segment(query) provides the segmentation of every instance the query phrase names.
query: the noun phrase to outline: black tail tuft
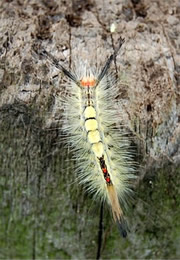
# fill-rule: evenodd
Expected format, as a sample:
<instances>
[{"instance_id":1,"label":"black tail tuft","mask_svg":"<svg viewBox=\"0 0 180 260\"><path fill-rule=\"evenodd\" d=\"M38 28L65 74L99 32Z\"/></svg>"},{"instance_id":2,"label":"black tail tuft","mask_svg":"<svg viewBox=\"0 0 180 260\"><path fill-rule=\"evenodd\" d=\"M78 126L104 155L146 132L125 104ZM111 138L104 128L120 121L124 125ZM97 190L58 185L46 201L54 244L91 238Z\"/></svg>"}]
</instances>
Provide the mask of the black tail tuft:
<instances>
[{"instance_id":1,"label":"black tail tuft","mask_svg":"<svg viewBox=\"0 0 180 260\"><path fill-rule=\"evenodd\" d=\"M127 231L129 231L127 224L127 223L124 218L120 217L122 218L119 220L117 220L117 223L119 231L122 237L125 238L127 237Z\"/></svg>"}]
</instances>

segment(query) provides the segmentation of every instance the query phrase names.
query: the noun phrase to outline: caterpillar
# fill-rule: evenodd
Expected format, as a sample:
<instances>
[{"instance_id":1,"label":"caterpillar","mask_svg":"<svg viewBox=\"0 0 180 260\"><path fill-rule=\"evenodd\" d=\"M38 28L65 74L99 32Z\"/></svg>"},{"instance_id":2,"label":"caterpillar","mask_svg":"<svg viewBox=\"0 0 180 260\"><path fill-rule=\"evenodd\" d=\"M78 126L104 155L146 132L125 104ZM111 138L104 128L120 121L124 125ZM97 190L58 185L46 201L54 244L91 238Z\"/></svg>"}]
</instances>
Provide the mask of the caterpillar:
<instances>
[{"instance_id":1,"label":"caterpillar","mask_svg":"<svg viewBox=\"0 0 180 260\"><path fill-rule=\"evenodd\" d=\"M47 58L53 65L64 73L68 79L66 86L65 85L68 94L64 100L63 130L66 136L66 141L72 150L77 163L76 170L78 174L78 178L80 183L86 186L87 190L94 194L95 198L99 198L102 201L106 201L109 205L111 209L114 221L116 222L123 237L127 237L127 226L123 216L122 204L126 204L126 199L131 191L128 183L130 179L134 177L133 170L132 156L128 149L129 145L129 141L122 129L118 129L116 125L117 121L117 112L114 106L116 97L119 91L116 82L115 76L109 72L110 65L117 55L125 40L120 37L119 44L112 55L108 59L101 70L94 70L86 64L80 65L74 71L69 71L64 67L49 53L45 50L40 51L40 54Z\"/></svg>"}]
</instances>

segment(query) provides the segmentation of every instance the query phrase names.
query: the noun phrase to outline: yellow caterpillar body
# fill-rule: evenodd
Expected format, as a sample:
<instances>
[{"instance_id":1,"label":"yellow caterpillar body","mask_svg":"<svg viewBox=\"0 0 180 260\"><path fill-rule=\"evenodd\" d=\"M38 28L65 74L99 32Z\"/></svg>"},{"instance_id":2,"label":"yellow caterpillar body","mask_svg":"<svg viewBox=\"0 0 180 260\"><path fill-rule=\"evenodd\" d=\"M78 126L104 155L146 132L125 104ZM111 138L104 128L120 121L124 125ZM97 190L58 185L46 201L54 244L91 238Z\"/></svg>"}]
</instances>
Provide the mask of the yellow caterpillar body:
<instances>
[{"instance_id":1,"label":"yellow caterpillar body","mask_svg":"<svg viewBox=\"0 0 180 260\"><path fill-rule=\"evenodd\" d=\"M79 65L73 73L64 68L52 55L43 50L40 54L48 58L50 62L63 72L69 79L66 85L67 95L63 102L64 111L63 130L66 136L65 140L73 152L76 163L76 170L80 182L86 186L88 191L93 193L96 199L98 198L102 201L106 201L111 207L113 218L118 225L122 235L125 237L127 235L125 222L123 219L122 205L126 205L126 199L131 191L129 187L129 180L134 178L133 172L132 153L128 150L129 146L129 141L123 128L119 129L116 124L120 121L116 105L116 97L120 93L114 76L108 73L109 68L112 61L116 56L125 39L120 38L119 46L109 58L100 72L95 72L85 64Z\"/></svg>"},{"instance_id":2,"label":"yellow caterpillar body","mask_svg":"<svg viewBox=\"0 0 180 260\"><path fill-rule=\"evenodd\" d=\"M86 186L88 191L93 193L96 199L99 196L100 200L107 201L111 208L114 220L118 225L123 236L126 236L126 232L123 217L122 209L120 205L125 203L125 201L130 191L128 183L129 179L134 177L132 173L133 169L131 166L131 155L128 148L129 146L129 142L122 130L118 129L116 125L118 118L115 99L119 90L118 89L115 83L115 78L109 74L104 76L100 83L97 84L98 76L85 66L83 66L84 75L76 75L78 84L70 80L69 84L67 84L67 91L69 95L64 103L64 120L63 129L67 136L66 142L67 142L74 152L74 156L77 163L77 174L79 177L79 182Z\"/></svg>"}]
</instances>

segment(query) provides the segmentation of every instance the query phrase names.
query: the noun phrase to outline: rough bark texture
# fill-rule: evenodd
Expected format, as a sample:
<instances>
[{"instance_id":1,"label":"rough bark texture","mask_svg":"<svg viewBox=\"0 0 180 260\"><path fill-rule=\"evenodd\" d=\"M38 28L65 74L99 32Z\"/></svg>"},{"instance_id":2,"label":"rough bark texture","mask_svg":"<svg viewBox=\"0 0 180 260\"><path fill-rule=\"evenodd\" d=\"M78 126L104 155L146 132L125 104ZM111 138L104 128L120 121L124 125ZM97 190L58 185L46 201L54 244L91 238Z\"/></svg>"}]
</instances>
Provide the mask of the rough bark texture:
<instances>
[{"instance_id":1,"label":"rough bark texture","mask_svg":"<svg viewBox=\"0 0 180 260\"><path fill-rule=\"evenodd\" d=\"M0 259L24 259L95 259L97 254L103 259L128 259L157 258L177 259L180 254L179 246L180 236L179 215L180 196L178 187L180 182L180 149L179 144L180 140L178 75L179 65L178 46L180 46L180 8L178 0L140 0L116 0L112 1L94 0L85 1L81 0L64 1L60 0L15 0L0 0L0 7ZM76 177L73 173L73 162L66 162L64 158L65 150L60 141L61 123L61 111L57 101L62 92L63 75L56 70L46 60L40 60L32 54L32 45L42 46L58 59L68 68L77 60L86 59L93 65L102 65L117 43L120 36L124 36L126 41L112 68L117 71L118 83L120 87L119 106L124 111L123 116L135 138L137 149L137 159L140 165L138 174L139 178L135 186L136 194L133 204L127 213L130 228L130 232L126 240L120 237L106 207L104 210L103 241L98 240L100 205L89 197L76 182ZM109 28L112 23L116 23L116 31L111 35ZM66 163L70 170L64 173Z\"/></svg>"}]
</instances>

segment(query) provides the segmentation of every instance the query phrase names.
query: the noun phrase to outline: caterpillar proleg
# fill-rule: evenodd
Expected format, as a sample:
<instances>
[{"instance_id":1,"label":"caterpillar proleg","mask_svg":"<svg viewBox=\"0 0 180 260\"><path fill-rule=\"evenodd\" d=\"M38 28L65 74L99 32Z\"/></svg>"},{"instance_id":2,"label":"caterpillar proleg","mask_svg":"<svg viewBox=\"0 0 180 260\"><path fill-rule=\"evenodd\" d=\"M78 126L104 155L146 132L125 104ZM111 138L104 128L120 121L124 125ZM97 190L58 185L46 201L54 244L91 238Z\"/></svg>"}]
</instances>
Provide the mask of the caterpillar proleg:
<instances>
[{"instance_id":1,"label":"caterpillar proleg","mask_svg":"<svg viewBox=\"0 0 180 260\"><path fill-rule=\"evenodd\" d=\"M93 193L96 198L99 197L101 201L106 201L110 206L114 220L118 225L120 232L124 238L127 234L126 225L123 216L122 206L125 202L130 190L128 183L129 179L133 178L131 163L131 155L128 150L129 142L122 131L116 127L117 119L117 112L114 107L115 99L119 91L114 77L108 71L113 60L117 55L125 39L120 38L118 47L108 59L100 72L96 72L86 65L76 68L75 72L68 71L50 54L44 50L40 53L45 57L68 77L68 81L66 87L68 94L64 101L64 111L63 130L67 136L66 141L74 152L74 156L77 161L77 165L76 170L78 174L79 182L85 185L88 191Z\"/></svg>"}]
</instances>

